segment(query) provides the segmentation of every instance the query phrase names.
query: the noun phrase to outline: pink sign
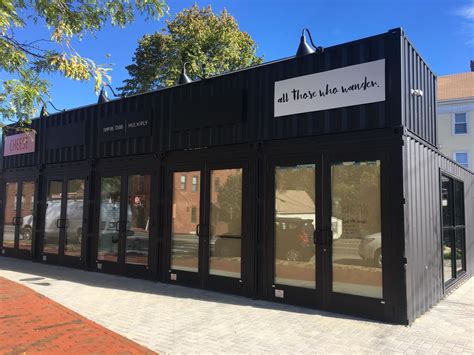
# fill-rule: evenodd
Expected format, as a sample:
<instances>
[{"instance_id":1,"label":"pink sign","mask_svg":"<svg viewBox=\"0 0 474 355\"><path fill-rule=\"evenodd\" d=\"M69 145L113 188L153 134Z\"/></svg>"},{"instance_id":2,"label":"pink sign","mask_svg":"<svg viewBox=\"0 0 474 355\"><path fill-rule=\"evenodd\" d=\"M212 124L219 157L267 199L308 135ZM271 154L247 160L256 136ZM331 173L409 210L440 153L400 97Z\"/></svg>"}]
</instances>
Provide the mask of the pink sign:
<instances>
[{"instance_id":1,"label":"pink sign","mask_svg":"<svg viewBox=\"0 0 474 355\"><path fill-rule=\"evenodd\" d=\"M29 133L24 133L13 135L7 136L5 137L4 156L9 156L28 153L31 153L35 151L35 138L36 134L33 132L27 132Z\"/></svg>"}]
</instances>

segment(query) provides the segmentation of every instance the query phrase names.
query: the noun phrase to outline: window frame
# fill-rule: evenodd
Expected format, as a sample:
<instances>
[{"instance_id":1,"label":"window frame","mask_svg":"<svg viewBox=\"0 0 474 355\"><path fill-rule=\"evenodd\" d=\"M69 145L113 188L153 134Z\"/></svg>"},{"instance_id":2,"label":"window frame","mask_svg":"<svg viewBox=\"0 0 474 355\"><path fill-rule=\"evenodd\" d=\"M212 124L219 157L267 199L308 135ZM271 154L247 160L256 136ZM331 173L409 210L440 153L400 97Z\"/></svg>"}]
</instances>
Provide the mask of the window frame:
<instances>
[{"instance_id":1,"label":"window frame","mask_svg":"<svg viewBox=\"0 0 474 355\"><path fill-rule=\"evenodd\" d=\"M457 225L455 219L455 208L456 204L455 191L455 186L456 182L462 183L463 191L465 191L465 181L454 175L439 168L440 217L440 231L441 267L441 274L444 293L445 293L454 285L458 283L458 281L464 278L466 274L466 270L467 266L466 261L466 235L465 230L466 217L465 213L466 203L464 193L462 199L463 203L462 208L464 225ZM464 228L464 239L462 242L463 249L462 264L462 270L456 270L456 260L454 257L454 264L452 264L452 278L448 280L445 280L444 273L443 245L444 239L444 230L449 228L454 231L451 243L451 250L455 252L456 248L456 236L457 228ZM442 202L443 198L442 194L443 190L443 176L451 180L452 180L452 203L453 205L452 209L453 219L452 226L445 226L443 218L443 206Z\"/></svg>"},{"instance_id":2,"label":"window frame","mask_svg":"<svg viewBox=\"0 0 474 355\"><path fill-rule=\"evenodd\" d=\"M453 112L452 115L452 135L457 136L464 135L468 135L470 130L469 124L468 113L466 112ZM455 129L456 125L456 115L459 114L464 114L466 127L466 132L464 133L456 133Z\"/></svg>"},{"instance_id":3,"label":"window frame","mask_svg":"<svg viewBox=\"0 0 474 355\"><path fill-rule=\"evenodd\" d=\"M180 177L180 191L186 191L187 180L187 176L183 174L181 174Z\"/></svg>"},{"instance_id":4,"label":"window frame","mask_svg":"<svg viewBox=\"0 0 474 355\"><path fill-rule=\"evenodd\" d=\"M462 151L454 151L453 154L453 160L458 164L462 166L467 169L471 168L470 167L470 152L465 150L460 150ZM467 166L465 166L456 159L456 155L460 153L462 154L466 154L467 158Z\"/></svg>"}]
</instances>

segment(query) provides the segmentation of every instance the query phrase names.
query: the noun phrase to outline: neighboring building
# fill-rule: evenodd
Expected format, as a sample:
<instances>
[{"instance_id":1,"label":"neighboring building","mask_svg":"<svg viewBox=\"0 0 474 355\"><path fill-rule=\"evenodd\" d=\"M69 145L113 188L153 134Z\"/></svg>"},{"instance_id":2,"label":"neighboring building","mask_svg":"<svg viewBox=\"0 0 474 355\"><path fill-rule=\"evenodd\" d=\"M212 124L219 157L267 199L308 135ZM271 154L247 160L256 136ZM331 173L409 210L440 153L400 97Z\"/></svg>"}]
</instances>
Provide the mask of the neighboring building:
<instances>
[{"instance_id":1,"label":"neighboring building","mask_svg":"<svg viewBox=\"0 0 474 355\"><path fill-rule=\"evenodd\" d=\"M448 156L470 170L474 170L474 68L474 64L471 60L471 72L438 77L438 105L437 109L438 117L439 142L441 151Z\"/></svg>"}]
</instances>

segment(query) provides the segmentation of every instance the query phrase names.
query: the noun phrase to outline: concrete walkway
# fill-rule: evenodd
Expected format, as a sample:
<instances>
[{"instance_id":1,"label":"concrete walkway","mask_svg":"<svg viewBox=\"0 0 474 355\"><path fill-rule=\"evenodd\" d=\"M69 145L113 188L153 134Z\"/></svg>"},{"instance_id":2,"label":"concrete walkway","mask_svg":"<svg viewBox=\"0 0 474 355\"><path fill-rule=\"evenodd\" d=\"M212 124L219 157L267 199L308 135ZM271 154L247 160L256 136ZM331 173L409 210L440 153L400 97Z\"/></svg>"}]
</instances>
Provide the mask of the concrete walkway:
<instances>
[{"instance_id":1,"label":"concrete walkway","mask_svg":"<svg viewBox=\"0 0 474 355\"><path fill-rule=\"evenodd\" d=\"M286 306L264 301L257 301L224 294L65 268L0 257L0 276L23 284L111 330L129 338L154 351L169 353L345 353L413 353L474 354L474 279L470 280L434 308L419 319L410 327L390 325L292 306Z\"/></svg>"}]
</instances>

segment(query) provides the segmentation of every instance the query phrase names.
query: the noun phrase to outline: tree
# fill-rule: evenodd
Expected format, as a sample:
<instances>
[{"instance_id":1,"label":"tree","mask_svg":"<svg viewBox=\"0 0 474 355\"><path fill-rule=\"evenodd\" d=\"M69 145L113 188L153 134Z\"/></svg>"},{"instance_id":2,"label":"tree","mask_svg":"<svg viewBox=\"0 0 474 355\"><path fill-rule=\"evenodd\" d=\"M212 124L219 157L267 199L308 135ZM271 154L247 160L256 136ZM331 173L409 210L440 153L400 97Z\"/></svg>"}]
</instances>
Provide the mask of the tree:
<instances>
[{"instance_id":1,"label":"tree","mask_svg":"<svg viewBox=\"0 0 474 355\"><path fill-rule=\"evenodd\" d=\"M210 6L201 9L196 4L189 8L184 10L176 15L175 19L167 23L167 28L161 31L150 35L146 35L139 40L133 59L134 63L126 67L131 79L125 79L123 87L119 88L125 95L143 92L175 84L185 62L187 62L187 73L193 79L203 78L261 63L264 58L256 56L256 45L248 33L241 31L235 19L225 9L218 15L214 14Z\"/></svg>"},{"instance_id":2,"label":"tree","mask_svg":"<svg viewBox=\"0 0 474 355\"><path fill-rule=\"evenodd\" d=\"M73 48L72 41L82 39L87 35L93 35L109 22L112 26L123 27L133 22L136 13L145 15L147 19L159 19L168 9L164 0L136 0L132 2L125 0L63 0L55 1L33 0L0 0L0 71L6 79L0 79L0 118L4 121L18 121L20 126L25 127L48 97L49 82L43 76L49 73L59 73L70 79L84 81L95 80L95 89L97 93L103 81L110 81L108 65L98 65L93 60L83 57ZM46 25L51 31L50 39L37 39L29 41L21 41L18 36L18 31L26 27L38 25ZM0 121L0 128L4 125Z\"/></svg>"}]
</instances>

